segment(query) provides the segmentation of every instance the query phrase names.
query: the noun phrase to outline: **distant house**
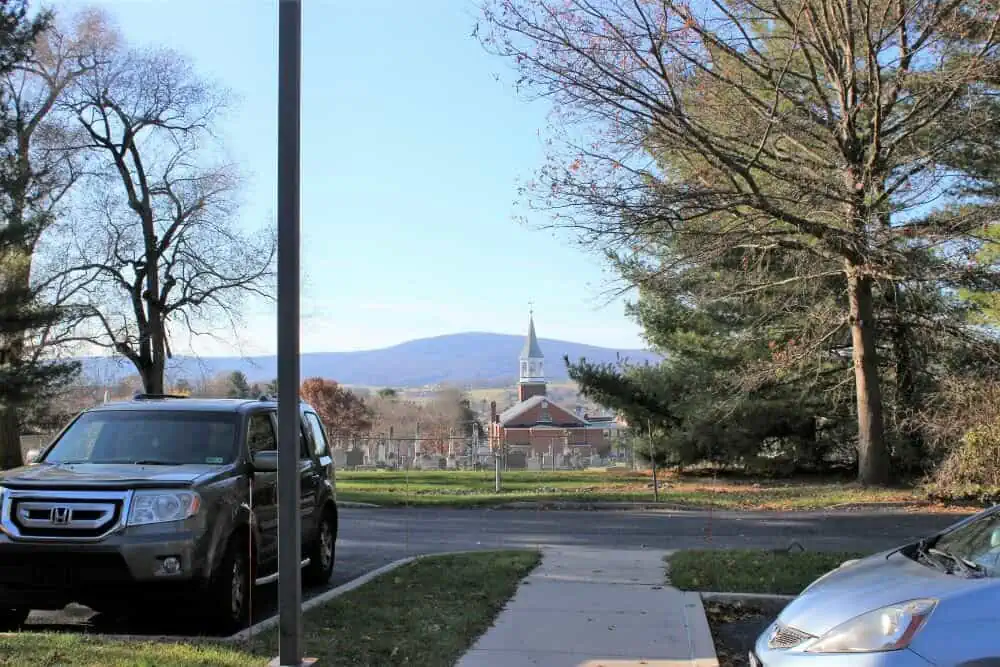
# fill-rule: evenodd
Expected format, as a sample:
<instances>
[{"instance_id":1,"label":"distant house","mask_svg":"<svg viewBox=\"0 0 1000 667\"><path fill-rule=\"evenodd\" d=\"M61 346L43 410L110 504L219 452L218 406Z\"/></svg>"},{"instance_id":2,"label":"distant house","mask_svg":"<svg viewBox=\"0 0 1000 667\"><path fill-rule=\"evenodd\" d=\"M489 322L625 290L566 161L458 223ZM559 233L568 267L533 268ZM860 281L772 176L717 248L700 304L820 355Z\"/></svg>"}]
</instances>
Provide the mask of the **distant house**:
<instances>
[{"instance_id":1,"label":"distant house","mask_svg":"<svg viewBox=\"0 0 1000 667\"><path fill-rule=\"evenodd\" d=\"M492 451L506 451L508 468L564 467L578 464L582 460L597 455L605 455L611 448L612 432L615 428L614 417L593 417L582 415L549 400L544 370L544 357L536 337L533 315L529 315L528 334L519 358L518 402L501 412L497 411L496 402L491 403L488 433Z\"/></svg>"}]
</instances>

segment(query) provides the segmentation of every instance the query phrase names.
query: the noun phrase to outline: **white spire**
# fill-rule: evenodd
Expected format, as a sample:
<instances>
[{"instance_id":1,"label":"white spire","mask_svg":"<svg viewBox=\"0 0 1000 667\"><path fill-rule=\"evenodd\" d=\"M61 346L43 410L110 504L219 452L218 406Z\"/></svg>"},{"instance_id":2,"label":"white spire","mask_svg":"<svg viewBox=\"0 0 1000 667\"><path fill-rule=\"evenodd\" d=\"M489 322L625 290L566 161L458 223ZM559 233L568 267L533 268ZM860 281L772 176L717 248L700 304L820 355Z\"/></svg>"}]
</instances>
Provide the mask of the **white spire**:
<instances>
[{"instance_id":1,"label":"white spire","mask_svg":"<svg viewBox=\"0 0 1000 667\"><path fill-rule=\"evenodd\" d=\"M545 383L544 368L544 356L538 343L533 320L533 311L530 310L528 335L526 339L519 358L520 364L520 371L519 375L521 383Z\"/></svg>"}]
</instances>

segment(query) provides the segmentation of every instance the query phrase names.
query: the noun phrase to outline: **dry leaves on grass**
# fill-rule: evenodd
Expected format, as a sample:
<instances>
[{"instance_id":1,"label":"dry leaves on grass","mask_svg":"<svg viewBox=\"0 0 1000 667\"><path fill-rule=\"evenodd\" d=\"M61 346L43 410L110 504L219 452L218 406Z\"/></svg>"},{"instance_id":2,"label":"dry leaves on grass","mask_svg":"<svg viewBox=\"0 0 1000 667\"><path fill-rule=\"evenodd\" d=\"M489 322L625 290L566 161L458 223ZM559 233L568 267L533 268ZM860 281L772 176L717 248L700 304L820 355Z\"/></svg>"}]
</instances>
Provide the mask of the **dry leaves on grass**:
<instances>
[{"instance_id":1,"label":"dry leaves on grass","mask_svg":"<svg viewBox=\"0 0 1000 667\"><path fill-rule=\"evenodd\" d=\"M764 620L765 616L763 611L741 602L707 602L704 606L706 614L715 644L716 652L720 667L750 667L746 648L741 646L731 646L725 640L725 633L721 631L722 627L728 624L754 619Z\"/></svg>"}]
</instances>

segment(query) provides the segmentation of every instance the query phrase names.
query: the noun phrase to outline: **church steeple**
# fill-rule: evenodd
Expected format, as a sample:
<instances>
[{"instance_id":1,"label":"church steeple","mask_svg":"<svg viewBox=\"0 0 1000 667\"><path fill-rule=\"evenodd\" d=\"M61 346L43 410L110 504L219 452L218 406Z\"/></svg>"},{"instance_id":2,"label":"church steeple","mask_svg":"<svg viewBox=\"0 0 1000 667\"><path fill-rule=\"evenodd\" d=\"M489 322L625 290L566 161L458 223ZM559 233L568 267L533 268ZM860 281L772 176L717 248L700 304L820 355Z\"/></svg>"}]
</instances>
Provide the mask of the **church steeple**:
<instances>
[{"instance_id":1,"label":"church steeple","mask_svg":"<svg viewBox=\"0 0 1000 667\"><path fill-rule=\"evenodd\" d=\"M519 358L520 367L518 391L520 402L533 396L546 394L546 382L544 372L544 357L537 340L533 318L533 313L530 310L528 335L526 339Z\"/></svg>"}]
</instances>

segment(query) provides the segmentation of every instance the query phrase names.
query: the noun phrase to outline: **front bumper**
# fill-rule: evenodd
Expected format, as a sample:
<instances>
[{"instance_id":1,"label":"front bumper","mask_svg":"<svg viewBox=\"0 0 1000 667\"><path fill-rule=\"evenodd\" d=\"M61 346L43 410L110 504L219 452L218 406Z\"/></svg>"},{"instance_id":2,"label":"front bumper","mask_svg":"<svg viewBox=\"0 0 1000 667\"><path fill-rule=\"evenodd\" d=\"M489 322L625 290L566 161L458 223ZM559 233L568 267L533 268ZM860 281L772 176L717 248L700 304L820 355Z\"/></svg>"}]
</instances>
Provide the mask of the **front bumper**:
<instances>
[{"instance_id":1,"label":"front bumper","mask_svg":"<svg viewBox=\"0 0 1000 667\"><path fill-rule=\"evenodd\" d=\"M753 655L758 660L757 667L933 667L933 663L929 662L909 649L874 653L836 654L813 654L784 649L768 649L769 628L756 640ZM751 666L755 665L751 659Z\"/></svg>"},{"instance_id":2,"label":"front bumper","mask_svg":"<svg viewBox=\"0 0 1000 667\"><path fill-rule=\"evenodd\" d=\"M95 600L131 599L136 597L184 594L204 586L208 576L207 557L195 532L185 525L133 526L96 542L66 542L17 540L0 533L0 602L12 606L28 606L34 608L59 608L70 602L86 603ZM170 573L164 567L164 560L170 557L180 559L180 572Z\"/></svg>"}]
</instances>

